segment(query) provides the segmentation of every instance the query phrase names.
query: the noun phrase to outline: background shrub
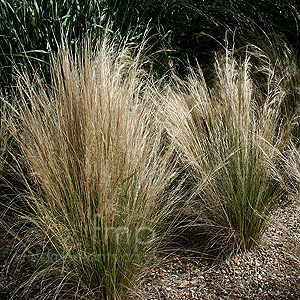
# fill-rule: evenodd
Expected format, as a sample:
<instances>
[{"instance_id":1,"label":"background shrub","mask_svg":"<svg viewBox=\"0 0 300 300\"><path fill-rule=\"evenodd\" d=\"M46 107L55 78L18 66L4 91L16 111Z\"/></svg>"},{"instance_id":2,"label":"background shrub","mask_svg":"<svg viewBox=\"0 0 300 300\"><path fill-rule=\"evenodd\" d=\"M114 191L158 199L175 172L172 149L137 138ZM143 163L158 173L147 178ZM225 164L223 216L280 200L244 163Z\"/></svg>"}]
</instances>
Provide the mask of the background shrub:
<instances>
[{"instance_id":1,"label":"background shrub","mask_svg":"<svg viewBox=\"0 0 300 300\"><path fill-rule=\"evenodd\" d=\"M220 50L226 30L235 36L235 40L240 46L248 43L259 44L261 40L273 42L278 39L271 35L275 33L288 44L298 56L299 40L299 3L295 0L288 1L282 0L261 0L233 1L211 0L200 1L182 0L178 1L170 0L159 1L155 0L103 0L82 1L74 0L46 1L42 0L24 0L10 1L0 0L0 29L2 33L0 37L0 80L2 88L11 84L13 69L11 59L15 60L17 65L24 64L24 57L40 62L48 83L50 76L48 53L50 49L56 52L57 48L57 41L61 41L62 33L66 36L71 44L77 39L84 37L88 30L92 39L100 34L108 25L111 33L121 39L127 36L128 32L130 41L140 43L148 24L154 36L148 45L152 45L150 53L155 53L157 71L167 67L170 59L180 65L180 72L184 73L184 62L189 57L196 57L204 69L211 64L214 51ZM169 51L157 51L163 48Z\"/></svg>"},{"instance_id":2,"label":"background shrub","mask_svg":"<svg viewBox=\"0 0 300 300\"><path fill-rule=\"evenodd\" d=\"M89 1L67 0L52 1L36 0L29 1L25 0L9 1L1 0L0 5L0 29L1 33L0 42L0 80L2 88L12 82L13 65L11 60L13 59L17 65L22 65L29 58L40 63L43 69L43 73L48 81L50 81L49 50L57 51L57 43L61 41L62 36L66 37L70 45L75 44L76 39L85 37L88 31L92 40L99 36L108 26L111 34L120 39L128 37L131 42L141 42L142 38L147 27L148 20L146 17L149 1L141 0L102 1L98 0Z\"/></svg>"}]
</instances>

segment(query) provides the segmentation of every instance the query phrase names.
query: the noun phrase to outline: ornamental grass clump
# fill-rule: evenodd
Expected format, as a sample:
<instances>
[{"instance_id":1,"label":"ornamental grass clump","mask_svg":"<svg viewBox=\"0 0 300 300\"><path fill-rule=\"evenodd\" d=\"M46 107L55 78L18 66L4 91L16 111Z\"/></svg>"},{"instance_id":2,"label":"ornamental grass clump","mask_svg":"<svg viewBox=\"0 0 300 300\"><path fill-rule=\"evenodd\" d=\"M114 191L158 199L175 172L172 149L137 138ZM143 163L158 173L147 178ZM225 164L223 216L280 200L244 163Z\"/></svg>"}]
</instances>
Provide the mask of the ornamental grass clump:
<instances>
[{"instance_id":1,"label":"ornamental grass clump","mask_svg":"<svg viewBox=\"0 0 300 300\"><path fill-rule=\"evenodd\" d=\"M24 217L34 225L32 236L44 250L44 257L48 265L32 276L32 280L43 278L46 298L59 295L89 299L126 299L126 295L140 275L146 264L151 263L156 249L164 240L169 230L161 226L169 217L176 197L165 190L177 175L169 160L172 153L171 147L163 147L161 141L162 127L153 104L154 86L150 75L143 70L142 48L130 49L126 46L120 47L105 38L93 51L87 42L73 54L64 43L60 48L58 55L51 58L52 85L48 86L35 73L20 72L18 76L18 91L14 134L28 163L33 184L28 185L27 202L31 209L31 214ZM52 254L45 257L46 250Z\"/></svg>"},{"instance_id":2,"label":"ornamental grass clump","mask_svg":"<svg viewBox=\"0 0 300 300\"><path fill-rule=\"evenodd\" d=\"M233 52L226 49L225 53L216 55L215 66L215 78L212 87L208 87L201 71L191 70L186 80L181 80L175 76L164 89L162 93L164 98L163 120L167 131L174 142L189 175L188 185L192 195L190 204L185 213L186 223L202 236L208 237L207 247L226 249L245 250L252 248L261 238L264 232L271 213L276 205L281 193L280 180L276 167L277 154L276 147L279 135L278 112L283 100L283 94L278 86L274 84L271 72L267 78L270 89L264 94L256 88L251 77L250 53L246 54L240 63ZM258 96L264 100L261 104L256 101ZM198 234L192 234L194 242Z\"/></svg>"}]
</instances>

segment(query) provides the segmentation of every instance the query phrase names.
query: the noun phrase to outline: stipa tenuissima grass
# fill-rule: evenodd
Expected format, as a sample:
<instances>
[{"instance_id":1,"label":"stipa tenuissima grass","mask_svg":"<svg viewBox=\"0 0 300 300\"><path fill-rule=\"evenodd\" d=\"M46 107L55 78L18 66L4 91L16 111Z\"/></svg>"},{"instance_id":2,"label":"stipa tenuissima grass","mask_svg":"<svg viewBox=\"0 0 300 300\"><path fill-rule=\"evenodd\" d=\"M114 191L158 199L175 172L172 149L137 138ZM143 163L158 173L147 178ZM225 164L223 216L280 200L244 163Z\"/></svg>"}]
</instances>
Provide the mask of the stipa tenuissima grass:
<instances>
[{"instance_id":1,"label":"stipa tenuissima grass","mask_svg":"<svg viewBox=\"0 0 300 300\"><path fill-rule=\"evenodd\" d=\"M225 53L216 55L214 87L208 87L201 72L192 70L185 81L174 77L162 92L164 99L163 119L167 130L170 136L175 142L178 152L182 154L182 162L186 167L190 177L189 185L194 193L193 200L187 213L190 217L192 227L200 226L202 234L208 234L212 247L216 247L216 241L223 250L228 247L238 249L248 249L252 247L260 240L266 227L268 218L277 201L280 194L279 178L275 166L277 152L274 145L278 132L278 122L277 118L282 99L282 94L277 86L272 86L265 98L265 102L259 105L255 100L254 93L256 87L251 78L250 54L239 64L232 52L226 49ZM269 82L271 87L271 76Z\"/></svg>"},{"instance_id":2,"label":"stipa tenuissima grass","mask_svg":"<svg viewBox=\"0 0 300 300\"><path fill-rule=\"evenodd\" d=\"M135 50L135 55L131 55L132 51L125 46L116 51L116 45L105 38L92 52L88 41L76 53L72 53L65 44L60 47L59 54L52 59L52 86L46 86L40 78L23 73L18 75L18 105L16 109L17 116L15 126L19 133L16 137L29 165L35 186L28 187L27 201L33 213L26 218L35 225L34 236L40 236L52 253L50 264L32 278L51 278L44 292L47 297L63 294L91 299L124 299L145 265L151 262L154 251L168 231L166 227L162 232L161 226L169 216L176 197L166 193L166 189L177 174L170 163L171 147L163 150L161 140L161 128L152 99L154 94L151 76L143 70L143 59L141 55L141 48Z\"/></svg>"}]
</instances>

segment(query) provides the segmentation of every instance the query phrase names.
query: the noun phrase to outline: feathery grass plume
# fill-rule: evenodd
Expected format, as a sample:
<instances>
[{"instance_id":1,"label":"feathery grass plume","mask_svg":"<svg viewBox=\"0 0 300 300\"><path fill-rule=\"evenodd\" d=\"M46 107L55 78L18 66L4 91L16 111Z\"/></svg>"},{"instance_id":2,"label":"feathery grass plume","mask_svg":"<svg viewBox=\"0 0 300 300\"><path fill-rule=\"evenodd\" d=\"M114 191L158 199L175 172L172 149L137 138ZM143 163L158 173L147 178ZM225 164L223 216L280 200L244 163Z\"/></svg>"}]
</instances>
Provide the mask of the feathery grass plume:
<instances>
[{"instance_id":1,"label":"feathery grass plume","mask_svg":"<svg viewBox=\"0 0 300 300\"><path fill-rule=\"evenodd\" d=\"M278 133L285 135L277 140L282 142L282 146L278 145L282 151L288 143L291 135L295 136L297 139L299 136L299 124L298 119L300 103L300 89L299 91L300 79L299 68L297 64L297 60L295 54L282 39L274 35L273 37L273 41L260 41L259 46L249 45L250 50L253 55L251 56L252 68L251 77L255 86L255 98L259 105L269 100L269 95L272 90L281 95L281 101L278 118L280 128L278 128ZM274 102L269 104L274 106Z\"/></svg>"},{"instance_id":2,"label":"feathery grass plume","mask_svg":"<svg viewBox=\"0 0 300 300\"><path fill-rule=\"evenodd\" d=\"M250 53L240 64L234 57L234 53L227 48L226 53L216 55L215 68L215 81L212 89L207 86L201 70L197 72L192 69L186 81L175 77L164 90L165 105L163 112L165 127L177 146L177 151L183 155L183 161L190 175L190 183L193 187L194 199L187 213L188 217L192 220L192 226L200 226L201 230L210 236L210 246L217 247L218 242L224 250L227 245L231 248L245 250L255 246L262 236L271 212L277 202L280 192L274 160L277 155L273 144L276 139L277 117L282 98L282 94L277 87L271 87L262 106L255 101L255 86L250 76Z\"/></svg>"},{"instance_id":3,"label":"feathery grass plume","mask_svg":"<svg viewBox=\"0 0 300 300\"><path fill-rule=\"evenodd\" d=\"M35 186L28 186L29 192L27 199L33 213L26 218L35 225L34 235L39 236L53 257L48 267L32 277L51 277L56 288L51 284L47 286L47 291L63 295L71 295L88 299L125 299L127 293L141 273L144 266L152 261L154 252L169 230L161 226L169 216L176 198L171 195L166 197L166 189L177 175L169 161L172 151L171 147L163 149L161 143L161 128L153 102L153 83L150 75L143 70L142 45L139 49L129 49L125 46L116 51L117 45L105 38L92 52L89 40L75 53L71 53L66 43L62 45L57 56L52 58L52 86L46 86L36 74L31 78L28 72L20 73L18 78L19 106L15 108L20 122L14 125L21 128L17 139L30 167Z\"/></svg>"}]
</instances>

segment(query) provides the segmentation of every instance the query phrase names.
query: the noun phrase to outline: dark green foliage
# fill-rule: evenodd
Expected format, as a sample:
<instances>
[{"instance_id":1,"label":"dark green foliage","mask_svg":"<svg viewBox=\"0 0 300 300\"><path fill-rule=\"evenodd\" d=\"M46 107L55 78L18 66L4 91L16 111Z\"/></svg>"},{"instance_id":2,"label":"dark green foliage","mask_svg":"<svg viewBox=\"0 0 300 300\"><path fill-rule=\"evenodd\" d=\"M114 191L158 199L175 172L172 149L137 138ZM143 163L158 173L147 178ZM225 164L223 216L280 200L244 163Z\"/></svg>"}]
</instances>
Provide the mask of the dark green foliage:
<instances>
[{"instance_id":1,"label":"dark green foliage","mask_svg":"<svg viewBox=\"0 0 300 300\"><path fill-rule=\"evenodd\" d=\"M249 43L255 44L260 38L274 42L270 35L275 33L288 41L288 43L294 50L298 54L299 41L298 28L300 24L300 15L299 13L300 5L297 0L292 1L280 0L239 0L235 1L223 0L169 0L161 1L157 0L152 6L153 11L153 15L164 7L166 8L166 12L160 22L165 31L171 30L173 34L170 43L172 47L176 52L176 56L181 60L191 55L197 57L201 65L206 66L211 61L212 53L221 49L224 42L224 36L226 31L235 36L235 41L240 46Z\"/></svg>"},{"instance_id":2,"label":"dark green foliage","mask_svg":"<svg viewBox=\"0 0 300 300\"><path fill-rule=\"evenodd\" d=\"M273 41L270 34L275 32L285 39L298 56L299 39L298 34L300 4L295 0L245 0L230 1L218 0L119 0L60 0L56 1L36 0L20 0L13 1L0 0L0 84L2 88L11 84L13 69L11 59L19 65L28 57L40 62L44 73L49 79L50 73L48 65L49 59L48 53L50 49L55 50L62 34L66 35L69 41L74 44L75 40L85 35L89 31L92 38L101 33L109 22L110 32L121 39L130 32L130 40L139 43L149 23L153 33L159 33L150 42L157 45L150 51L155 52L160 47L171 49L172 51L161 53L155 57L157 70L167 65L169 58L178 62L185 61L188 57L195 56L202 66L207 66L211 61L212 53L221 49L226 30L235 35L235 42L240 46L249 42L254 44L261 39ZM168 40L162 39L167 33L171 33Z\"/></svg>"},{"instance_id":3,"label":"dark green foliage","mask_svg":"<svg viewBox=\"0 0 300 300\"><path fill-rule=\"evenodd\" d=\"M57 46L57 42L60 42L63 34L71 44L74 44L75 40L85 36L88 30L92 38L96 37L99 34L110 24L110 32L121 38L125 36L131 30L130 39L133 41L137 41L145 31L147 23L144 19L147 5L149 1L145 0L62 0L55 1L45 0L17 0L12 1L0 0L0 81L2 86L9 85L12 81L12 77L13 69L11 60L13 59L18 65L22 64L25 58L29 57L40 62L43 69L44 74L49 77L49 66L48 68L49 57L48 53L50 49L56 50Z\"/></svg>"}]
</instances>

